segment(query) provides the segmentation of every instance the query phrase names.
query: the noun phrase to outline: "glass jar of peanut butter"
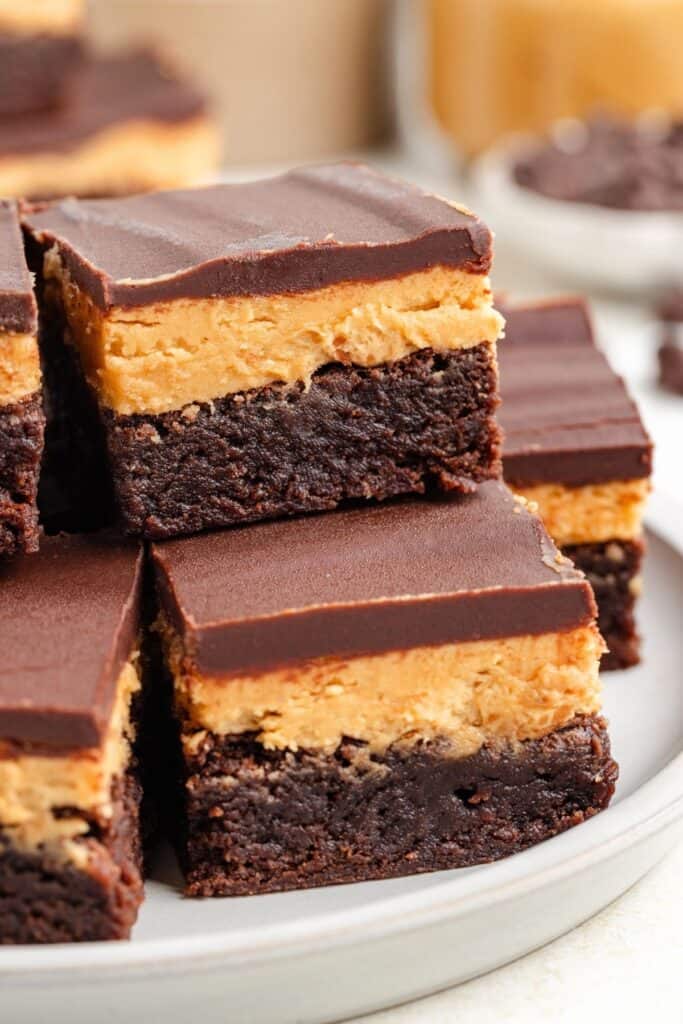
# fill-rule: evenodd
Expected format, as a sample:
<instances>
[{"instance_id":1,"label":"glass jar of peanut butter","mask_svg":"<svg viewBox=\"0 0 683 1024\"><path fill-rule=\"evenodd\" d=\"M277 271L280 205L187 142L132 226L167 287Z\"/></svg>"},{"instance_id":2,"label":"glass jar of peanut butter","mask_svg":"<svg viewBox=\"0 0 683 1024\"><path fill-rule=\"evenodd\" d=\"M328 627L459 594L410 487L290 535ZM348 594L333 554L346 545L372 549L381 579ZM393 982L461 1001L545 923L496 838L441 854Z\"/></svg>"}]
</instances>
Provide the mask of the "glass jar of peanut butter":
<instances>
[{"instance_id":1,"label":"glass jar of peanut butter","mask_svg":"<svg viewBox=\"0 0 683 1024\"><path fill-rule=\"evenodd\" d=\"M584 116L596 108L629 116L653 108L679 115L683 113L683 0L424 0L427 23L427 88L436 119L464 155L481 151L510 131L540 131L559 118Z\"/></svg>"}]
</instances>

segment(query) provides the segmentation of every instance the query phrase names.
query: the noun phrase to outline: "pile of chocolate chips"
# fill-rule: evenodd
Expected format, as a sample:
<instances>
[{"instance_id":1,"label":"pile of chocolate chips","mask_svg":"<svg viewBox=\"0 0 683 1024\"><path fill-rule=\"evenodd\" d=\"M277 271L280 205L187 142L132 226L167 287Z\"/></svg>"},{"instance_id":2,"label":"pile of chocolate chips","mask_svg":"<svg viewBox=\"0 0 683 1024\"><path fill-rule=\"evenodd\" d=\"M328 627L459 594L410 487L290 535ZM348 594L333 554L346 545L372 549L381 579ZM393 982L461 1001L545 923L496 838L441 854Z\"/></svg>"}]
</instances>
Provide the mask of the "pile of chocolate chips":
<instances>
[{"instance_id":1,"label":"pile of chocolate chips","mask_svg":"<svg viewBox=\"0 0 683 1024\"><path fill-rule=\"evenodd\" d=\"M652 117L629 122L601 115L582 122L563 122L558 125L551 140L520 160L514 168L514 178L521 186L552 198L627 210L662 211L683 211L683 122L673 123Z\"/></svg>"}]
</instances>

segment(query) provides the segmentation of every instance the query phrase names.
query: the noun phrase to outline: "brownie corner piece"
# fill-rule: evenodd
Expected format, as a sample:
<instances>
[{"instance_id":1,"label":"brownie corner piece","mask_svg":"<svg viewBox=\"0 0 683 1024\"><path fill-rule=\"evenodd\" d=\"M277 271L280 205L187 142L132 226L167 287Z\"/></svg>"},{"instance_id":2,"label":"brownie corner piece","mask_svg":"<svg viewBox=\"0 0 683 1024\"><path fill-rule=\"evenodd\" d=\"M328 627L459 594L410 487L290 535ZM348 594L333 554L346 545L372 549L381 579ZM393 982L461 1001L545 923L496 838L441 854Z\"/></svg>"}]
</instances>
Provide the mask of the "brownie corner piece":
<instances>
[{"instance_id":1,"label":"brownie corner piece","mask_svg":"<svg viewBox=\"0 0 683 1024\"><path fill-rule=\"evenodd\" d=\"M65 344L74 350L97 403L108 463L125 531L156 538L336 507L347 500L384 498L433 489L467 492L500 473L500 439L494 414L498 401L496 342L503 322L494 308L488 274L492 256L491 233L474 215L417 189L355 164L305 167L265 181L104 201L79 201L75 218L71 201L26 213L26 228L45 253L46 292L66 324ZM259 224L257 238L242 225Z\"/></svg>"}]
</instances>

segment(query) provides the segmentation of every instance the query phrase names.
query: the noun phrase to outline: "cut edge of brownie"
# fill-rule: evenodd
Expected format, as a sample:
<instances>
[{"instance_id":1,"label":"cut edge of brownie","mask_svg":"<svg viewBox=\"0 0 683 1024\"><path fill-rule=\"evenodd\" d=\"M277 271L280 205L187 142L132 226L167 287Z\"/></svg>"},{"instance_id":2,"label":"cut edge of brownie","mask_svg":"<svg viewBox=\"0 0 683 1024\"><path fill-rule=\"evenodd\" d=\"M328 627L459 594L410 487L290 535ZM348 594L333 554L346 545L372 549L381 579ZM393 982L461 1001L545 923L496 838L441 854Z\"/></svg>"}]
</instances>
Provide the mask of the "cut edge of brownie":
<instances>
[{"instance_id":1,"label":"cut edge of brownie","mask_svg":"<svg viewBox=\"0 0 683 1024\"><path fill-rule=\"evenodd\" d=\"M498 401L495 349L486 342L471 348L439 355L428 348L392 363L370 368L330 364L317 371L308 390L303 384L275 384L164 414L123 416L104 410L103 417L112 474L125 531L157 539L265 519L331 509L347 501L385 498L437 488L468 493L484 480L500 476L501 435L494 416Z\"/></svg>"},{"instance_id":2,"label":"cut edge of brownie","mask_svg":"<svg viewBox=\"0 0 683 1024\"><path fill-rule=\"evenodd\" d=\"M601 670L610 671L628 668L640 662L640 638L637 631L635 617L635 606L640 588L640 575L645 546L644 539L627 541L615 539L607 542L571 545L563 547L563 551L587 577L593 589L598 607L598 626L608 648L601 661Z\"/></svg>"},{"instance_id":3,"label":"cut edge of brownie","mask_svg":"<svg viewBox=\"0 0 683 1024\"><path fill-rule=\"evenodd\" d=\"M29 851L12 847L11 830L0 831L0 945L112 940L128 938L143 899L142 860L139 822L141 791L136 771L132 769L114 781L112 787L113 816L104 826L92 823L88 836L73 841L83 848L87 858L87 867L83 868L50 855L49 851L39 848Z\"/></svg>"},{"instance_id":4,"label":"cut edge of brownie","mask_svg":"<svg viewBox=\"0 0 683 1024\"><path fill-rule=\"evenodd\" d=\"M486 746L472 756L452 758L447 740L390 747L383 755L372 755L364 744L345 739L331 756L315 751L265 750L252 734L217 737L208 733L184 768L184 804L178 846L187 881L186 894L194 897L244 895L392 877L486 863L518 852L586 820L609 804L619 771L611 757L605 719L587 714L541 739L510 745Z\"/></svg>"}]
</instances>

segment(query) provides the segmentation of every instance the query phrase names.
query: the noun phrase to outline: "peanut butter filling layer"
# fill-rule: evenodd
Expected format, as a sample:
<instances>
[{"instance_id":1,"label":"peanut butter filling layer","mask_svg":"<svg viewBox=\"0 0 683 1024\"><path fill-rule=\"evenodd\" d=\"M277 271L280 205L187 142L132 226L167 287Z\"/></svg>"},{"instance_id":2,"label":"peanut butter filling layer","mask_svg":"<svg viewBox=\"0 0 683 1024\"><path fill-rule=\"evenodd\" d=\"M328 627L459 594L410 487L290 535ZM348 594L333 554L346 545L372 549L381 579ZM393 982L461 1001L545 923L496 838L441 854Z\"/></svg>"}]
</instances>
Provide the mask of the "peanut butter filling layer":
<instances>
[{"instance_id":1,"label":"peanut butter filling layer","mask_svg":"<svg viewBox=\"0 0 683 1024\"><path fill-rule=\"evenodd\" d=\"M8 32L25 35L40 34L68 35L78 31L85 16L85 0L0 0L0 33Z\"/></svg>"},{"instance_id":2,"label":"peanut butter filling layer","mask_svg":"<svg viewBox=\"0 0 683 1024\"><path fill-rule=\"evenodd\" d=\"M39 390L41 383L41 373L39 355L36 337L32 334L5 332L0 331L0 406L14 404Z\"/></svg>"},{"instance_id":3,"label":"peanut butter filling layer","mask_svg":"<svg viewBox=\"0 0 683 1024\"><path fill-rule=\"evenodd\" d=\"M632 540L640 537L645 505L650 489L650 481L646 478L573 487L557 484L542 484L525 487L514 486L515 492L534 503L548 531L558 546L587 543L599 543L611 540Z\"/></svg>"},{"instance_id":4,"label":"peanut butter filling layer","mask_svg":"<svg viewBox=\"0 0 683 1024\"><path fill-rule=\"evenodd\" d=\"M183 671L182 644L166 631L167 655L174 675L176 700L186 719L185 746L189 755L206 731L219 735L256 731L259 741L267 748L334 750L344 736L364 741L373 752L382 752L392 744L444 738L450 739L455 756L469 756L487 743L514 742L541 737L567 724L579 713L594 713L600 709L599 660L605 645L593 625L566 632L418 648L344 660L321 658L302 665L251 676L206 679Z\"/></svg>"},{"instance_id":5,"label":"peanut butter filling layer","mask_svg":"<svg viewBox=\"0 0 683 1024\"><path fill-rule=\"evenodd\" d=\"M26 848L42 844L60 845L88 832L87 816L103 820L111 817L112 809L110 800L113 779L124 772L130 760L134 729L131 719L131 703L141 684L138 666L138 655L136 652L124 666L118 679L116 699L106 736L100 747L70 753L64 756L29 753L16 755L16 748L0 741L0 830L9 836L12 844ZM58 818L53 812L60 808L75 809L76 814Z\"/></svg>"},{"instance_id":6,"label":"peanut butter filling layer","mask_svg":"<svg viewBox=\"0 0 683 1024\"><path fill-rule=\"evenodd\" d=\"M127 121L95 133L86 140L66 150L7 155L0 158L0 195L12 196L49 197L57 194L101 195L118 194L197 185L215 170L218 163L218 141L216 131L210 120L203 116L180 122L167 124L151 120Z\"/></svg>"},{"instance_id":7,"label":"peanut butter filling layer","mask_svg":"<svg viewBox=\"0 0 683 1024\"><path fill-rule=\"evenodd\" d=\"M309 382L314 372L332 361L367 367L394 361L427 347L441 353L497 341L503 320L492 306L489 280L484 276L440 267L378 282L349 282L299 294L177 300L142 307L101 310L68 278L54 249L45 256L46 275L60 280L71 333L79 349L86 376L104 405L120 414L161 413L277 382Z\"/></svg>"}]
</instances>

